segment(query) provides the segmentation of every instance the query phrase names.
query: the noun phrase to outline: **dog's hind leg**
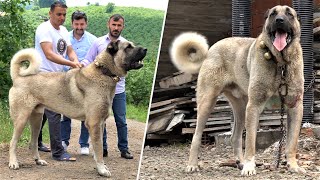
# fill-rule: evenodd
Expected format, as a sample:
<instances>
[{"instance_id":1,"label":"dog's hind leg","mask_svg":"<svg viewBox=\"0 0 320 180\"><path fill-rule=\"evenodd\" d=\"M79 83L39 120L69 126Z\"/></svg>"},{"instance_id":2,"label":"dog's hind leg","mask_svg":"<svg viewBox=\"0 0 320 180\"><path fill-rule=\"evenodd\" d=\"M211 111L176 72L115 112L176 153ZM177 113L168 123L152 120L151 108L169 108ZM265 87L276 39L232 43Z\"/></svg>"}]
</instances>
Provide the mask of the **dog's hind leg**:
<instances>
[{"instance_id":1,"label":"dog's hind leg","mask_svg":"<svg viewBox=\"0 0 320 180\"><path fill-rule=\"evenodd\" d=\"M202 135L208 118L214 107L216 103L218 95L219 95L221 91L216 88L210 87L206 87L201 89L197 92L197 107L198 111L197 118L197 122L195 132L193 136L188 164L186 171L188 172L192 172L199 171L198 162L199 149L200 149Z\"/></svg>"},{"instance_id":2,"label":"dog's hind leg","mask_svg":"<svg viewBox=\"0 0 320 180\"><path fill-rule=\"evenodd\" d=\"M109 177L112 175L111 174L106 165L104 164L103 155L102 136L104 127L105 127L104 123L103 123L105 119L100 117L99 118L90 116L85 122L85 124L89 131L89 135L91 139L91 142L93 146L94 154L94 158L96 162L98 173L103 176ZM99 113L94 113L96 114L100 114L101 112ZM92 115L95 116L97 115Z\"/></svg>"},{"instance_id":3,"label":"dog's hind leg","mask_svg":"<svg viewBox=\"0 0 320 180\"><path fill-rule=\"evenodd\" d=\"M32 151L33 157L35 160L37 165L41 165L43 166L47 165L47 162L41 159L38 150L38 138L41 127L44 110L43 108L38 108L40 109L35 109L32 113L29 121L30 123L32 135L31 133L31 140L30 147Z\"/></svg>"},{"instance_id":4,"label":"dog's hind leg","mask_svg":"<svg viewBox=\"0 0 320 180\"><path fill-rule=\"evenodd\" d=\"M243 151L242 147L243 141L242 135L245 124L245 114L247 101L247 97L244 95L238 98L232 95L232 93L228 92L224 92L225 95L228 99L232 107L234 118L234 126L232 132L231 140L235 157L239 160L241 164L242 164L244 160L243 157Z\"/></svg>"},{"instance_id":5,"label":"dog's hind leg","mask_svg":"<svg viewBox=\"0 0 320 180\"><path fill-rule=\"evenodd\" d=\"M17 115L13 115L12 111L13 113L11 106L10 108L10 112L14 127L13 134L10 144L9 153L9 168L12 169L19 169L19 166L16 154L16 150L18 141L29 118L31 113L31 111L19 109L15 109L15 113L20 113Z\"/></svg>"}]
</instances>

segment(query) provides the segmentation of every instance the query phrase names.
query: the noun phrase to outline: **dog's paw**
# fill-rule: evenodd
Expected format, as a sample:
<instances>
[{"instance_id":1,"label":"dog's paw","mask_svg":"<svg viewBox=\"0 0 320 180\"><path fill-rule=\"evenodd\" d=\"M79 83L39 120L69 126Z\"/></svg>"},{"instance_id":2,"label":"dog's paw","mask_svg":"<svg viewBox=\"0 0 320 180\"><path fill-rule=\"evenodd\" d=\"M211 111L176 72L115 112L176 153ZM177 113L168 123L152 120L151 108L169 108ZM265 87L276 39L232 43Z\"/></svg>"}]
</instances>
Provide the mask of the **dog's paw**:
<instances>
[{"instance_id":1,"label":"dog's paw","mask_svg":"<svg viewBox=\"0 0 320 180\"><path fill-rule=\"evenodd\" d=\"M199 171L199 166L197 165L198 166L188 165L186 169L187 174L188 173L197 172Z\"/></svg>"},{"instance_id":2,"label":"dog's paw","mask_svg":"<svg viewBox=\"0 0 320 180\"><path fill-rule=\"evenodd\" d=\"M243 168L241 172L241 175L244 176L248 176L255 175L256 173L255 167L255 163L253 162L246 162L245 164L244 162Z\"/></svg>"},{"instance_id":3,"label":"dog's paw","mask_svg":"<svg viewBox=\"0 0 320 180\"><path fill-rule=\"evenodd\" d=\"M19 169L19 163L17 162L9 162L9 168L12 169L16 170Z\"/></svg>"},{"instance_id":4,"label":"dog's paw","mask_svg":"<svg viewBox=\"0 0 320 180\"><path fill-rule=\"evenodd\" d=\"M35 160L37 165L46 166L49 164L44 160L42 160L40 159L41 160L38 159L36 160Z\"/></svg>"},{"instance_id":5,"label":"dog's paw","mask_svg":"<svg viewBox=\"0 0 320 180\"><path fill-rule=\"evenodd\" d=\"M97 168L99 175L107 177L111 177L111 174L106 165L102 164L98 164L97 167Z\"/></svg>"},{"instance_id":6,"label":"dog's paw","mask_svg":"<svg viewBox=\"0 0 320 180\"><path fill-rule=\"evenodd\" d=\"M288 171L290 172L299 173L303 174L307 172L306 171L304 168L298 166L292 167L288 166Z\"/></svg>"}]
</instances>

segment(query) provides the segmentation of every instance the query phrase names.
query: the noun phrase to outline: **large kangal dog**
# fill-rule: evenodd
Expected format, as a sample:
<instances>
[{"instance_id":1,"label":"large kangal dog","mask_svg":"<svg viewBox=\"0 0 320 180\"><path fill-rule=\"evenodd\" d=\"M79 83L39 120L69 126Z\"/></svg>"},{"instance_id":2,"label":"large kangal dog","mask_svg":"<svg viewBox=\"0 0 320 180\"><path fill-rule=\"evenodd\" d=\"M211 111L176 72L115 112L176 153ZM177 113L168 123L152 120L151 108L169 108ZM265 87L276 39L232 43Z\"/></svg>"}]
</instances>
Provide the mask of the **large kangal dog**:
<instances>
[{"instance_id":1,"label":"large kangal dog","mask_svg":"<svg viewBox=\"0 0 320 180\"><path fill-rule=\"evenodd\" d=\"M18 170L19 166L16 155L16 151L17 143L26 124L29 121L32 133L31 142L30 146L37 165L47 165L47 162L41 159L38 152L37 144L37 140L41 125L44 108L46 108L74 119L84 120L89 132L94 151L94 158L96 162L98 173L103 176L111 176L109 171L103 160L102 135L104 122L109 115L109 107L111 107L115 91L116 84L120 77L124 77L130 69L138 69L143 66L142 61L146 55L147 49L135 46L130 42L122 42L118 41L109 43L106 49L97 56L94 62L84 68L71 70L67 72L39 72L39 66L41 62L39 54L33 49L25 49L20 51L15 54L11 61L11 74L13 85L9 92L9 96L10 114L14 124L14 131L10 146L10 151L9 168ZM23 61L28 61L30 66L26 67L21 65Z\"/></svg>"},{"instance_id":2,"label":"large kangal dog","mask_svg":"<svg viewBox=\"0 0 320 180\"><path fill-rule=\"evenodd\" d=\"M193 73L199 73L197 87L197 109L198 109L196 130L192 142L187 170L189 172L198 171L198 161L199 149L201 142L201 137L207 120L216 103L217 98L222 92L228 98L233 110L235 123L231 140L232 141L235 155L243 166L241 173L243 175L251 175L256 173L255 166L255 157L256 149L255 145L259 116L269 98L274 95L278 95L278 89L281 82L281 73L284 73L287 92L284 101L288 110L286 154L288 169L294 172L305 172L304 169L298 166L296 157L297 145L303 112L303 102L302 104L304 89L303 60L302 51L300 43L300 26L295 10L287 6L275 6L267 12L265 22L262 33L256 38L245 38L235 37L227 38L217 42L209 50L206 39L201 35L192 32L179 35L173 42L170 53L173 63L180 69L186 72ZM245 127L246 131L245 150L244 156L242 150L242 133Z\"/></svg>"}]
</instances>

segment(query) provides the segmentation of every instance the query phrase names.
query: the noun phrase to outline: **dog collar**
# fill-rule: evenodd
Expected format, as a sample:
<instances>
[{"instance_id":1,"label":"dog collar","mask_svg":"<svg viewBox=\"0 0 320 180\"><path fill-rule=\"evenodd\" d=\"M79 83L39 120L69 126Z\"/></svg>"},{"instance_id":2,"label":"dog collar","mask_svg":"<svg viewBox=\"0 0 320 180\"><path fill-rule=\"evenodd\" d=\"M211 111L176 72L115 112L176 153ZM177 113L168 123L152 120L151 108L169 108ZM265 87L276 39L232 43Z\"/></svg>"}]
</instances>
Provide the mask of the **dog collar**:
<instances>
[{"instance_id":1,"label":"dog collar","mask_svg":"<svg viewBox=\"0 0 320 180\"><path fill-rule=\"evenodd\" d=\"M266 49L267 51L263 54L265 55L263 55L266 60L268 60L272 59L272 56L270 51L269 50L269 49L266 45L264 41L260 41L259 44L259 45L261 49Z\"/></svg>"},{"instance_id":2,"label":"dog collar","mask_svg":"<svg viewBox=\"0 0 320 180\"><path fill-rule=\"evenodd\" d=\"M268 60L272 60L277 64L282 65L284 64L284 60L281 58L279 59L274 56L269 48L270 47L267 47L264 41L260 41L259 43L259 47L262 49L266 50L266 51L263 55L264 59Z\"/></svg>"},{"instance_id":3,"label":"dog collar","mask_svg":"<svg viewBox=\"0 0 320 180\"><path fill-rule=\"evenodd\" d=\"M93 63L97 66L96 67L100 69L102 73L103 74L110 77L114 82L118 82L120 81L120 77L114 74L104 65L96 61Z\"/></svg>"}]
</instances>

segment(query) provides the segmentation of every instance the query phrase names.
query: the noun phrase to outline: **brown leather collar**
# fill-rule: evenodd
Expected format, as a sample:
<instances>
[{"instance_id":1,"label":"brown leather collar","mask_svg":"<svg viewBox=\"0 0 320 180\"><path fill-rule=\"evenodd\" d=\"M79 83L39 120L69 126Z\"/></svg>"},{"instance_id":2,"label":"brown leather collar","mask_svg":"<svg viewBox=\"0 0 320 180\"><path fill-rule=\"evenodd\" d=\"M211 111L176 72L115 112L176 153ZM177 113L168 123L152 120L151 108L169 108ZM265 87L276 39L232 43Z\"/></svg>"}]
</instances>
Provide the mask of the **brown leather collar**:
<instances>
[{"instance_id":1,"label":"brown leather collar","mask_svg":"<svg viewBox=\"0 0 320 180\"><path fill-rule=\"evenodd\" d=\"M118 82L120 81L120 77L112 73L107 67L100 63L96 61L94 62L97 68L101 70L102 74L103 74L110 77L114 82Z\"/></svg>"}]
</instances>

